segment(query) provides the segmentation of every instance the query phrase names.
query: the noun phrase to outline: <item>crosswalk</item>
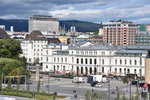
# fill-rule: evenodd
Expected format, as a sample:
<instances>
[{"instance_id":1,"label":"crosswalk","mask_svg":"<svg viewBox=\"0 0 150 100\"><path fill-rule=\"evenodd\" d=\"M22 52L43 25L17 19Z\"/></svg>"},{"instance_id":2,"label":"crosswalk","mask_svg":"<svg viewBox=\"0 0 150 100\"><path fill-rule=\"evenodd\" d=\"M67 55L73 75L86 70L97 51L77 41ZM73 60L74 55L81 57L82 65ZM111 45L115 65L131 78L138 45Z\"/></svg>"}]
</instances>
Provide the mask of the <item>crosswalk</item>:
<instances>
[{"instance_id":1,"label":"crosswalk","mask_svg":"<svg viewBox=\"0 0 150 100\"><path fill-rule=\"evenodd\" d=\"M50 81L49 86L57 85L70 84L73 82L51 82ZM43 85L48 85L48 83L44 84L45 83L40 83Z\"/></svg>"}]
</instances>

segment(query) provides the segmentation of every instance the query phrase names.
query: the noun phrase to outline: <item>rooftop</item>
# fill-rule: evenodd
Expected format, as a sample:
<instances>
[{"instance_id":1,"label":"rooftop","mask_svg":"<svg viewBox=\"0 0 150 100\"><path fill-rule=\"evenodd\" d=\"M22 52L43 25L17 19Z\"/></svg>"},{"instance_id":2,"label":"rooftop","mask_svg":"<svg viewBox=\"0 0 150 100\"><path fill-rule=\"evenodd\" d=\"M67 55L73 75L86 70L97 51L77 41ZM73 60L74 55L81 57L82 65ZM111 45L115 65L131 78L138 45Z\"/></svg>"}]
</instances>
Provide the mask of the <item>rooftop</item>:
<instances>
[{"instance_id":1,"label":"rooftop","mask_svg":"<svg viewBox=\"0 0 150 100\"><path fill-rule=\"evenodd\" d=\"M37 30L32 31L30 34L29 34L26 36L25 40L47 40L43 34L39 31Z\"/></svg>"},{"instance_id":2,"label":"rooftop","mask_svg":"<svg viewBox=\"0 0 150 100\"><path fill-rule=\"evenodd\" d=\"M9 36L4 29L0 28L0 39L9 38Z\"/></svg>"}]
</instances>

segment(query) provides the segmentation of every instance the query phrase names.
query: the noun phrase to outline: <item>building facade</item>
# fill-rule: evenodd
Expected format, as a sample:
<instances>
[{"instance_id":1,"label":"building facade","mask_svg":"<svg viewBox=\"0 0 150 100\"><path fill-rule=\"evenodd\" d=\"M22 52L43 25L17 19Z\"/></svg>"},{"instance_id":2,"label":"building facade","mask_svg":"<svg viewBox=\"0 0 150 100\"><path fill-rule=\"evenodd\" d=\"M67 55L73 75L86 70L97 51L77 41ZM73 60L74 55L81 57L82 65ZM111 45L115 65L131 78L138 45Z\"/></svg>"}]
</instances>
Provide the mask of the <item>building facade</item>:
<instances>
[{"instance_id":1,"label":"building facade","mask_svg":"<svg viewBox=\"0 0 150 100\"><path fill-rule=\"evenodd\" d=\"M136 45L150 45L150 33L149 33L145 31L143 32L141 31L137 33L136 36L136 41L135 39Z\"/></svg>"},{"instance_id":2,"label":"building facade","mask_svg":"<svg viewBox=\"0 0 150 100\"><path fill-rule=\"evenodd\" d=\"M29 32L32 32L34 30L38 30L46 34L47 32L47 34L53 32L59 32L59 23L58 19L54 18L53 18L50 16L35 15L34 15L30 17L28 22L29 28L28 26Z\"/></svg>"},{"instance_id":3,"label":"building facade","mask_svg":"<svg viewBox=\"0 0 150 100\"><path fill-rule=\"evenodd\" d=\"M23 51L23 55L27 60L28 63L32 63L38 58L40 63L42 62L43 58L43 46L48 44L48 42L46 38L44 36L40 31L33 31L28 35L27 35L25 39L21 42L21 47Z\"/></svg>"},{"instance_id":4,"label":"building facade","mask_svg":"<svg viewBox=\"0 0 150 100\"><path fill-rule=\"evenodd\" d=\"M132 49L126 48L121 48L114 46L105 45L101 44L97 45L89 44L90 45L75 46L68 49L67 48L63 50L59 46L59 50L55 50L51 48L51 49L55 51L51 51L50 55L45 54L44 56L43 54L44 59L43 66L43 71L50 71L62 73L70 73L76 75L83 75L100 74L107 75L111 74L116 75L123 76L127 74L136 74L139 76L144 76L145 74L145 58L146 58L148 54L147 50L136 50L136 48L130 48ZM47 46L47 50L45 47L45 50L43 49L46 53L46 50L50 51ZM57 47L56 45L55 48Z\"/></svg>"},{"instance_id":5,"label":"building facade","mask_svg":"<svg viewBox=\"0 0 150 100\"><path fill-rule=\"evenodd\" d=\"M117 20L119 21L110 21L109 25L103 27L103 41L106 43L111 43L113 45L120 45L124 46L131 45L135 45L135 38L136 34L139 30L139 26L136 25L129 21Z\"/></svg>"}]
</instances>

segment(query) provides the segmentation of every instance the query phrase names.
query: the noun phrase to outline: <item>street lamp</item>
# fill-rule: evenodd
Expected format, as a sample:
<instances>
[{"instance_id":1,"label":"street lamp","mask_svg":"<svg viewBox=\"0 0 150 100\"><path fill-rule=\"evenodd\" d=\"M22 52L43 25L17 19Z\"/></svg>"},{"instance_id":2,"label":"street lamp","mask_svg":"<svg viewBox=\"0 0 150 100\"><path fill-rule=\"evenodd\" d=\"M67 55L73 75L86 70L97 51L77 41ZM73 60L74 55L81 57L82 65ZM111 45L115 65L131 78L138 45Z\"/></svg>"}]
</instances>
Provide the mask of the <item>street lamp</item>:
<instances>
[{"instance_id":1,"label":"street lamp","mask_svg":"<svg viewBox=\"0 0 150 100\"><path fill-rule=\"evenodd\" d=\"M110 80L108 80L108 95L107 99L110 100Z\"/></svg>"},{"instance_id":2,"label":"street lamp","mask_svg":"<svg viewBox=\"0 0 150 100\"><path fill-rule=\"evenodd\" d=\"M49 80L50 72L48 75L48 94L49 92Z\"/></svg>"}]
</instances>

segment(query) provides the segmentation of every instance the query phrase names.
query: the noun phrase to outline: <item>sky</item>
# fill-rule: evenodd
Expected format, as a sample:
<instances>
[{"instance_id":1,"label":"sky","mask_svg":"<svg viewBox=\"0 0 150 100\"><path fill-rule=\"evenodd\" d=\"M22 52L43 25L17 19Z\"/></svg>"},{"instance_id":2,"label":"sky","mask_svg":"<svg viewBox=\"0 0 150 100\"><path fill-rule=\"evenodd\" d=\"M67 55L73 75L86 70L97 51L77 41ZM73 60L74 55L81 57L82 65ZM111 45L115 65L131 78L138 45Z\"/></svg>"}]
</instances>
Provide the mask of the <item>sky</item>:
<instances>
[{"instance_id":1,"label":"sky","mask_svg":"<svg viewBox=\"0 0 150 100\"><path fill-rule=\"evenodd\" d=\"M57 18L60 20L75 20L86 21L90 22L99 23L102 21L103 23L107 23L111 20L116 20L120 19L124 20L131 21L134 23L141 24L150 24L150 0L0 0L0 18L5 19L28 19L30 16L35 15L50 15L55 18Z\"/></svg>"}]
</instances>

